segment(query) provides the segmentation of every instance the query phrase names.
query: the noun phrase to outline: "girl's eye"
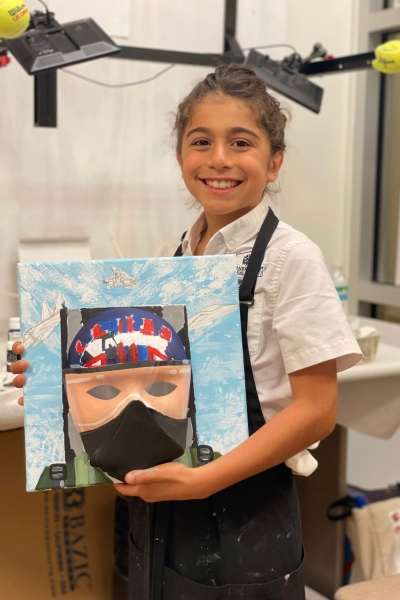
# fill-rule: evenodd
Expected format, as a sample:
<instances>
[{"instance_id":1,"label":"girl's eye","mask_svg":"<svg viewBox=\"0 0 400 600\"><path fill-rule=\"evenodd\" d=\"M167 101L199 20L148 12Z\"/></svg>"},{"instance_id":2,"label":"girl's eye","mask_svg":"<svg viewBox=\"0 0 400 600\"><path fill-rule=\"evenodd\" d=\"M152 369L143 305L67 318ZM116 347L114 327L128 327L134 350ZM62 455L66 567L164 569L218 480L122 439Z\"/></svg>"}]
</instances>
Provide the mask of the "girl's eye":
<instances>
[{"instance_id":1,"label":"girl's eye","mask_svg":"<svg viewBox=\"0 0 400 600\"><path fill-rule=\"evenodd\" d=\"M233 143L239 147L247 147L251 145L247 142L248 141L243 140L237 140Z\"/></svg>"},{"instance_id":2,"label":"girl's eye","mask_svg":"<svg viewBox=\"0 0 400 600\"><path fill-rule=\"evenodd\" d=\"M109 385L99 385L94 387L87 391L88 394L98 399L103 400L110 400L115 398L119 394L121 390L113 386Z\"/></svg>"},{"instance_id":3,"label":"girl's eye","mask_svg":"<svg viewBox=\"0 0 400 600\"><path fill-rule=\"evenodd\" d=\"M160 397L165 396L173 392L177 387L176 385L167 381L158 381L160 382L155 382L145 388L146 392L150 395L156 397Z\"/></svg>"},{"instance_id":4,"label":"girl's eye","mask_svg":"<svg viewBox=\"0 0 400 600\"><path fill-rule=\"evenodd\" d=\"M199 139L201 140L197 140L192 144L195 146L205 146L209 144L209 141L204 139Z\"/></svg>"}]
</instances>

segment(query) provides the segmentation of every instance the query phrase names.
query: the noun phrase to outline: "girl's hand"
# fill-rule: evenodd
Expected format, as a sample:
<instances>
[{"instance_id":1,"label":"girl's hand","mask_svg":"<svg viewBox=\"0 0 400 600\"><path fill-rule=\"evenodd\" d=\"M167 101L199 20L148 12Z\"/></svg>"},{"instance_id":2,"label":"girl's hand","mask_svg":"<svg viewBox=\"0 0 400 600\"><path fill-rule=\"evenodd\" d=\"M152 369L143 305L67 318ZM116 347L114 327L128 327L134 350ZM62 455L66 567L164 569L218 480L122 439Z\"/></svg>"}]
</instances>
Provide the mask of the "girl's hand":
<instances>
[{"instance_id":1,"label":"girl's hand","mask_svg":"<svg viewBox=\"0 0 400 600\"><path fill-rule=\"evenodd\" d=\"M126 475L125 479L126 483L114 484L117 491L126 496L138 496L147 502L153 502L175 500L203 499L212 493L212 491L207 483L207 465L200 468L189 468L182 464L171 462L154 467L149 469L132 471Z\"/></svg>"},{"instance_id":2,"label":"girl's hand","mask_svg":"<svg viewBox=\"0 0 400 600\"><path fill-rule=\"evenodd\" d=\"M14 378L13 383L14 387L18 388L22 388L26 382L26 378L23 374L29 366L29 362L25 360L20 360L11 364L10 369L13 374L18 376ZM12 347L12 349L15 354L22 355L24 351L24 347L21 342L15 342ZM18 398L18 403L22 406L24 405L24 401L23 397Z\"/></svg>"}]
</instances>

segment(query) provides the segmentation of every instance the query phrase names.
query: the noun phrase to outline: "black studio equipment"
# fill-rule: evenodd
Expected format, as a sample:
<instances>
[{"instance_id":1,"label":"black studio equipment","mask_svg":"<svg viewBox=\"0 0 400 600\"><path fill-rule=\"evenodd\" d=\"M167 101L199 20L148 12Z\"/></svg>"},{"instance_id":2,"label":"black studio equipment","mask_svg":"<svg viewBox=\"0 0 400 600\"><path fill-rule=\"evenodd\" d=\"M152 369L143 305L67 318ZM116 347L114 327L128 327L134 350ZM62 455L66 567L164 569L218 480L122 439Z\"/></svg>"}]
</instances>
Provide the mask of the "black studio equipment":
<instances>
[{"instance_id":1,"label":"black studio equipment","mask_svg":"<svg viewBox=\"0 0 400 600\"><path fill-rule=\"evenodd\" d=\"M168 67L155 76L144 80L115 86L90 80L94 83L108 87L124 87L153 80L173 66L179 64L215 67L220 64L244 63L254 68L257 74L270 88L317 114L320 110L324 89L310 81L309 77L373 68L384 74L400 73L400 41L396 40L383 43L372 51L366 53L334 58L319 43L315 44L309 56L302 58L290 44L275 44L252 48L246 57L236 38L237 12L238 0L225 0L224 43L223 53L198 53L129 46L117 46L91 18L60 25L48 9L43 13L38 11L32 14L28 29L21 35L13 39L0 40L0 67L9 65L7 51L11 53L29 74L34 76L35 125L43 127L57 127L57 69L90 60L103 57L164 63L170 63ZM257 49L284 46L292 48L293 53L278 61L260 53Z\"/></svg>"},{"instance_id":2,"label":"black studio equipment","mask_svg":"<svg viewBox=\"0 0 400 600\"><path fill-rule=\"evenodd\" d=\"M119 52L119 48L95 22L89 18L60 25L54 18L54 13L36 13L32 15L30 26L24 34L15 39L4 40L3 43L29 75L38 75L54 69L69 66Z\"/></svg>"},{"instance_id":3,"label":"black studio equipment","mask_svg":"<svg viewBox=\"0 0 400 600\"><path fill-rule=\"evenodd\" d=\"M57 69L118 53L120 49L108 35L90 18L75 21L61 25L54 19L54 13L50 12L47 8L45 13L38 11L32 13L28 29L16 39L2 39L2 47L9 51L25 70L29 74L34 76L35 80L34 94L35 98L35 126L57 127Z\"/></svg>"},{"instance_id":4,"label":"black studio equipment","mask_svg":"<svg viewBox=\"0 0 400 600\"><path fill-rule=\"evenodd\" d=\"M324 89L310 81L299 71L305 62L295 53L279 62L271 59L252 49L249 54L246 60L247 65L252 66L258 76L265 81L270 88L283 95L291 99L316 113L320 111L323 93ZM326 55L326 52L319 44L314 47L322 48L323 53L322 57Z\"/></svg>"}]
</instances>

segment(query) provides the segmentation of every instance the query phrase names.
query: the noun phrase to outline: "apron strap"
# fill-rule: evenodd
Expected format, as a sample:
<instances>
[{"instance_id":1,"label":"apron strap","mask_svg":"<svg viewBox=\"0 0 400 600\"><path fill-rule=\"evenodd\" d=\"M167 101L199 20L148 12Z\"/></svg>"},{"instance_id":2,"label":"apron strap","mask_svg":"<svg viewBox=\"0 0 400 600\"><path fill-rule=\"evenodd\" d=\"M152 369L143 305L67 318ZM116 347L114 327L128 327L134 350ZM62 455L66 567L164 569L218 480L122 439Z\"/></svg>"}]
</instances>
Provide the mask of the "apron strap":
<instances>
[{"instance_id":1,"label":"apron strap","mask_svg":"<svg viewBox=\"0 0 400 600\"><path fill-rule=\"evenodd\" d=\"M174 255L174 257L178 257L183 256L183 254L182 243L187 232L186 230L181 237L181 243L177 249Z\"/></svg>"},{"instance_id":2,"label":"apron strap","mask_svg":"<svg viewBox=\"0 0 400 600\"><path fill-rule=\"evenodd\" d=\"M254 293L257 280L268 244L279 222L279 221L270 207L269 210L255 241L243 279L239 289L240 312L243 350L244 367L246 394L249 435L253 434L265 424L265 420L262 411L252 370L247 337L248 313L249 309L254 305Z\"/></svg>"},{"instance_id":3,"label":"apron strap","mask_svg":"<svg viewBox=\"0 0 400 600\"><path fill-rule=\"evenodd\" d=\"M269 208L267 215L262 224L254 244L239 291L239 301L242 303L249 302L249 306L252 306L254 302L254 292L257 279L268 244L280 220L276 217L271 208Z\"/></svg>"}]
</instances>

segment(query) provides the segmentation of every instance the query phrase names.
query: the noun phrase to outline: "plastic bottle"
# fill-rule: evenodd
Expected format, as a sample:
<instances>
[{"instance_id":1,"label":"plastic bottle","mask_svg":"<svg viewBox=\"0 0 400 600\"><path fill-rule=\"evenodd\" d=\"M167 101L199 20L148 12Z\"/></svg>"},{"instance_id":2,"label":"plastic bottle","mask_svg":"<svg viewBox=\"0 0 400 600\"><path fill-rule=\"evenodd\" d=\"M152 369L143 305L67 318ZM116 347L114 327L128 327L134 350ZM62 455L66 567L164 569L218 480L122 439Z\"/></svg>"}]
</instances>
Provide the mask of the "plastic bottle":
<instances>
[{"instance_id":1,"label":"plastic bottle","mask_svg":"<svg viewBox=\"0 0 400 600\"><path fill-rule=\"evenodd\" d=\"M348 312L348 296L349 288L348 284L347 279L340 264L335 263L331 265L330 273L332 280L337 291L343 307L346 316Z\"/></svg>"},{"instance_id":2,"label":"plastic bottle","mask_svg":"<svg viewBox=\"0 0 400 600\"><path fill-rule=\"evenodd\" d=\"M20 325L20 317L11 317L9 320L8 341L12 341L12 342L21 340Z\"/></svg>"}]
</instances>

